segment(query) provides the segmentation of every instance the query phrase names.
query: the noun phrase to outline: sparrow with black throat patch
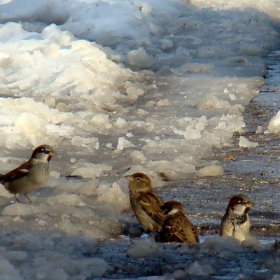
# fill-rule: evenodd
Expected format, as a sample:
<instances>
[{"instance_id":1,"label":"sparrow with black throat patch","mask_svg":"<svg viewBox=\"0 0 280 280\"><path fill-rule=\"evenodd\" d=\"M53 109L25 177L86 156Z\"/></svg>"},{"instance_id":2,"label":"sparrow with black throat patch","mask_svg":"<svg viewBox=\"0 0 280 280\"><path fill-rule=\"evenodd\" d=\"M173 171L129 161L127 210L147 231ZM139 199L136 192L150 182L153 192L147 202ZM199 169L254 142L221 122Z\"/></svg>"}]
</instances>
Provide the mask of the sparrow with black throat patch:
<instances>
[{"instance_id":1,"label":"sparrow with black throat patch","mask_svg":"<svg viewBox=\"0 0 280 280\"><path fill-rule=\"evenodd\" d=\"M160 208L164 203L160 197L152 190L151 182L150 178L146 175L139 172L125 177L129 180L129 188L130 202L133 212L145 231L151 233L161 230L164 219L164 214L161 208Z\"/></svg>"},{"instance_id":2,"label":"sparrow with black throat patch","mask_svg":"<svg viewBox=\"0 0 280 280\"><path fill-rule=\"evenodd\" d=\"M226 212L226 214L222 217L220 229L220 236L232 236L241 241L245 240L248 235L249 237L250 225L250 219L248 213L250 209L254 204L250 200L248 196L243 194L239 194L232 197L229 202Z\"/></svg>"},{"instance_id":3,"label":"sparrow with black throat patch","mask_svg":"<svg viewBox=\"0 0 280 280\"><path fill-rule=\"evenodd\" d=\"M179 201L169 201L164 204L161 208L165 214L165 219L163 224L162 229L157 240L161 242L179 242L189 244L195 244L199 243L199 237L197 229L189 220L185 214L183 206Z\"/></svg>"},{"instance_id":4,"label":"sparrow with black throat patch","mask_svg":"<svg viewBox=\"0 0 280 280\"><path fill-rule=\"evenodd\" d=\"M50 170L49 163L52 157L56 154L52 148L48 145L42 145L36 148L35 148L29 160L23 163L18 167L10 171L4 175L0 175L0 182L10 193L14 194L16 200L19 202L19 194L24 194L31 204L31 199L26 195L30 192L38 189L47 182L50 174Z\"/></svg>"}]
</instances>

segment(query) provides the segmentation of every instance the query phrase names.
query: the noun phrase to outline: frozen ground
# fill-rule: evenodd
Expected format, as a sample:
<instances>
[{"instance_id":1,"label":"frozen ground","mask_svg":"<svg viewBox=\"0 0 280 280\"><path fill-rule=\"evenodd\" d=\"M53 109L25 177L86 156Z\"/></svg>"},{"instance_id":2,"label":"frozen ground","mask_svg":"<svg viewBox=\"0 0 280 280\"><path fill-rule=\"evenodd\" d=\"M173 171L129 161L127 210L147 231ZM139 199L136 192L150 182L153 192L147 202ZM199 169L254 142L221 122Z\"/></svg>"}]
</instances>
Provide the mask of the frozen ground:
<instances>
[{"instance_id":1,"label":"frozen ground","mask_svg":"<svg viewBox=\"0 0 280 280\"><path fill-rule=\"evenodd\" d=\"M214 277L220 279L252 278L279 279L279 252L268 245L261 246L254 238L247 248L217 237L207 238L215 233L230 196L238 191L248 193L256 205L252 210L253 234L268 243L278 237L279 213L278 149L279 115L274 118L279 108L278 94L279 82L271 77L268 86L259 91L267 74L267 64L276 69L272 77L277 77L278 67L270 63L278 59L277 52L268 62L267 55L279 47L279 0L256 1L206 1L201 0L185 1L94 1L0 0L0 172L4 173L28 158L34 146L44 143L52 145L59 155L52 160L52 175L45 188L30 194L33 205L23 199L21 204L14 203L13 196L0 187L0 279L65 279L132 278L164 275L165 279L191 277ZM181 200L192 221L199 226L206 242L196 247L156 244L146 238L138 238L139 232L129 207L127 182L123 175L136 171L146 172L151 178L153 185L165 200L176 199ZM277 134L256 133L259 124L263 130Z\"/></svg>"}]
</instances>

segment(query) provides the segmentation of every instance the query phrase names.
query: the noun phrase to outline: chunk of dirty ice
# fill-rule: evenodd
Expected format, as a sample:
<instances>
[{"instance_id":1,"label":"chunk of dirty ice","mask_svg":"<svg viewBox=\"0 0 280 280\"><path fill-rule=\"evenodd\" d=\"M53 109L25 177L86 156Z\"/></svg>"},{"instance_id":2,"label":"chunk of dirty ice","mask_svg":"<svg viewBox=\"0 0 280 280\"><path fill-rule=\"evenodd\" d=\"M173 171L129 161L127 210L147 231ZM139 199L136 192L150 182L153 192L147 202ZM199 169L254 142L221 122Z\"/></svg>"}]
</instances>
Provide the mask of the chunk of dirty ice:
<instances>
[{"instance_id":1,"label":"chunk of dirty ice","mask_svg":"<svg viewBox=\"0 0 280 280\"><path fill-rule=\"evenodd\" d=\"M262 244L261 246L261 242L255 237L253 236L249 236L243 241L242 241L241 245L248 248L255 248L253 249L261 248Z\"/></svg>"},{"instance_id":2,"label":"chunk of dirty ice","mask_svg":"<svg viewBox=\"0 0 280 280\"><path fill-rule=\"evenodd\" d=\"M148 238L148 237L146 238L142 238L137 241L132 247L127 250L127 255L130 257L137 257L135 258L147 257L153 255L153 253L155 253L158 247L154 240L155 239Z\"/></svg>"},{"instance_id":3,"label":"chunk of dirty ice","mask_svg":"<svg viewBox=\"0 0 280 280\"><path fill-rule=\"evenodd\" d=\"M210 166L206 166L197 171L197 176L200 177L213 177L222 176L223 174L223 168L221 166L217 165L208 165Z\"/></svg>"},{"instance_id":4,"label":"chunk of dirty ice","mask_svg":"<svg viewBox=\"0 0 280 280\"><path fill-rule=\"evenodd\" d=\"M9 205L4 208L2 212L2 215L9 216L19 216L17 215L25 216L34 214L34 206L28 205L30 204L19 203L16 203Z\"/></svg>"},{"instance_id":5,"label":"chunk of dirty ice","mask_svg":"<svg viewBox=\"0 0 280 280\"><path fill-rule=\"evenodd\" d=\"M99 201L103 201L111 204L115 204L119 209L127 209L129 204L129 198L128 194L124 192L117 182L115 182L111 185L112 184L104 184L100 185L98 189L97 188L98 198Z\"/></svg>"},{"instance_id":6,"label":"chunk of dirty ice","mask_svg":"<svg viewBox=\"0 0 280 280\"><path fill-rule=\"evenodd\" d=\"M7 260L2 256L0 254L0 279L14 280L20 280L24 279L20 277L20 273L19 273L18 269L17 269Z\"/></svg>"},{"instance_id":7,"label":"chunk of dirty ice","mask_svg":"<svg viewBox=\"0 0 280 280\"><path fill-rule=\"evenodd\" d=\"M61 193L63 194L56 195L58 196L48 198L48 203L52 205L57 205L55 204L60 203L68 205L78 205L82 206L83 203L79 195L75 194Z\"/></svg>"},{"instance_id":8,"label":"chunk of dirty ice","mask_svg":"<svg viewBox=\"0 0 280 280\"><path fill-rule=\"evenodd\" d=\"M95 194L97 187L98 189L99 183L99 179L97 178L92 178L92 179L82 185L78 188L77 188L76 192L77 194L89 196Z\"/></svg>"},{"instance_id":9,"label":"chunk of dirty ice","mask_svg":"<svg viewBox=\"0 0 280 280\"><path fill-rule=\"evenodd\" d=\"M263 129L261 125L258 125L257 129L255 133L258 134L259 134L263 133Z\"/></svg>"},{"instance_id":10,"label":"chunk of dirty ice","mask_svg":"<svg viewBox=\"0 0 280 280\"><path fill-rule=\"evenodd\" d=\"M186 274L187 274L185 270L181 269L179 269L177 270L172 273L172 277L175 279L180 279L186 276Z\"/></svg>"},{"instance_id":11,"label":"chunk of dirty ice","mask_svg":"<svg viewBox=\"0 0 280 280\"><path fill-rule=\"evenodd\" d=\"M196 260L194 263L190 265L190 267L186 270L189 275L194 276L207 276L214 273L215 271L211 265L209 264L199 264L198 260L197 262Z\"/></svg>"},{"instance_id":12,"label":"chunk of dirty ice","mask_svg":"<svg viewBox=\"0 0 280 280\"><path fill-rule=\"evenodd\" d=\"M119 137L118 140L117 150L120 150L121 151L125 149L126 148L135 147L135 145L131 142L123 137Z\"/></svg>"},{"instance_id":13,"label":"chunk of dirty ice","mask_svg":"<svg viewBox=\"0 0 280 280\"><path fill-rule=\"evenodd\" d=\"M94 258L89 259L88 264L89 265L93 268L92 271L93 276L97 277L101 277L106 271L111 269L110 265L104 260L101 258L96 257Z\"/></svg>"},{"instance_id":14,"label":"chunk of dirty ice","mask_svg":"<svg viewBox=\"0 0 280 280\"><path fill-rule=\"evenodd\" d=\"M259 146L258 142L249 141L248 139L243 136L240 136L239 142L239 146L242 147L246 148L250 148Z\"/></svg>"},{"instance_id":15,"label":"chunk of dirty ice","mask_svg":"<svg viewBox=\"0 0 280 280\"><path fill-rule=\"evenodd\" d=\"M142 151L141 151L136 150L132 151L129 155L131 159L133 162L137 162L142 163L147 161L147 159Z\"/></svg>"},{"instance_id":16,"label":"chunk of dirty ice","mask_svg":"<svg viewBox=\"0 0 280 280\"><path fill-rule=\"evenodd\" d=\"M221 237L220 235L213 235L215 236L208 237L200 246L200 248L204 251L211 252L209 251L220 252L226 251L229 252L239 252L243 250L243 249L239 241L233 237L225 236Z\"/></svg>"}]
</instances>

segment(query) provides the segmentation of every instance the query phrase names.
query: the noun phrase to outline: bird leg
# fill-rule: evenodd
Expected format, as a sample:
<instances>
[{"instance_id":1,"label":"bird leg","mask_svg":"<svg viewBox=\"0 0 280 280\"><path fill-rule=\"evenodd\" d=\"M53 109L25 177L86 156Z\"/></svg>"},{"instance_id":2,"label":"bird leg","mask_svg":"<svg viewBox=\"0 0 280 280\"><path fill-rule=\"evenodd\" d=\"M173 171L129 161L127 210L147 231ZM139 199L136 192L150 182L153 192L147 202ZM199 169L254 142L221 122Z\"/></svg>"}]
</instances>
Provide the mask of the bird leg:
<instances>
[{"instance_id":1,"label":"bird leg","mask_svg":"<svg viewBox=\"0 0 280 280\"><path fill-rule=\"evenodd\" d=\"M19 194L17 192L14 196L18 203L20 203L19 198Z\"/></svg>"},{"instance_id":2,"label":"bird leg","mask_svg":"<svg viewBox=\"0 0 280 280\"><path fill-rule=\"evenodd\" d=\"M30 203L32 203L31 199L28 197L27 193L24 194L27 199L28 199Z\"/></svg>"}]
</instances>

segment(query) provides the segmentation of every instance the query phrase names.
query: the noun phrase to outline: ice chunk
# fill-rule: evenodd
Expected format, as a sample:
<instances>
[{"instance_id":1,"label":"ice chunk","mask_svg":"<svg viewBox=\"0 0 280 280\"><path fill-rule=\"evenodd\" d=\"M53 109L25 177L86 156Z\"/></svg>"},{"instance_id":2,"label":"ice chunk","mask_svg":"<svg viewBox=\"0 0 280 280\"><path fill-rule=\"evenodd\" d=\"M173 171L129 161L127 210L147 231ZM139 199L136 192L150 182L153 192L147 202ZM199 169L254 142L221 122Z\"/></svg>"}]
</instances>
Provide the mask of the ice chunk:
<instances>
[{"instance_id":1,"label":"ice chunk","mask_svg":"<svg viewBox=\"0 0 280 280\"><path fill-rule=\"evenodd\" d=\"M15 203L10 205L9 205L4 208L2 212L2 215L13 216L19 216L17 215L25 216L34 214L34 209L35 207L31 205L27 204L19 203Z\"/></svg>"},{"instance_id":2,"label":"ice chunk","mask_svg":"<svg viewBox=\"0 0 280 280\"><path fill-rule=\"evenodd\" d=\"M98 189L99 183L99 179L97 178L92 178L91 180L83 184L78 188L77 187L76 193L79 194L89 196L95 194L97 187Z\"/></svg>"},{"instance_id":3,"label":"ice chunk","mask_svg":"<svg viewBox=\"0 0 280 280\"><path fill-rule=\"evenodd\" d=\"M172 273L172 278L175 279L180 279L185 278L187 273L186 272L186 271L182 269L179 269L175 271Z\"/></svg>"},{"instance_id":4,"label":"ice chunk","mask_svg":"<svg viewBox=\"0 0 280 280\"><path fill-rule=\"evenodd\" d=\"M157 248L157 244L155 243L154 239L147 237L145 238L140 238L132 247L127 250L127 255L130 257L142 258L143 257L148 257L152 255L156 252Z\"/></svg>"},{"instance_id":5,"label":"ice chunk","mask_svg":"<svg viewBox=\"0 0 280 280\"><path fill-rule=\"evenodd\" d=\"M148 55L144 49L145 48L140 48L137 50L133 50L128 53L128 55L129 63L134 66L139 66L137 67L144 68L151 67L154 63L154 59L150 56Z\"/></svg>"},{"instance_id":6,"label":"ice chunk","mask_svg":"<svg viewBox=\"0 0 280 280\"><path fill-rule=\"evenodd\" d=\"M101 277L107 270L111 269L111 268L106 261L100 258L94 257L96 258L93 258L89 259L88 264L91 268L92 266L92 276L99 277Z\"/></svg>"},{"instance_id":7,"label":"ice chunk","mask_svg":"<svg viewBox=\"0 0 280 280\"><path fill-rule=\"evenodd\" d=\"M109 115L105 114L98 114L94 116L91 120L92 123L97 126L102 127L108 128L112 127L112 124L110 124L109 119Z\"/></svg>"},{"instance_id":8,"label":"ice chunk","mask_svg":"<svg viewBox=\"0 0 280 280\"><path fill-rule=\"evenodd\" d=\"M99 150L99 143L98 138L94 137L88 138L83 137L76 135L78 136L74 136L71 140L71 145L82 147L89 147L89 146L97 150L98 148Z\"/></svg>"},{"instance_id":9,"label":"ice chunk","mask_svg":"<svg viewBox=\"0 0 280 280\"><path fill-rule=\"evenodd\" d=\"M69 193L76 193L77 188L79 188L82 184L82 182L80 182L72 180L68 180L64 177L61 177L57 183L57 186L52 190L53 194L57 194L66 192Z\"/></svg>"},{"instance_id":10,"label":"ice chunk","mask_svg":"<svg viewBox=\"0 0 280 280\"><path fill-rule=\"evenodd\" d=\"M210 251L223 253L224 252L229 252L234 253L239 252L243 250L241 246L239 241L233 237L225 236L221 237L220 235L213 235L215 236L208 237L200 246L202 251L209 252L211 252Z\"/></svg>"},{"instance_id":11,"label":"ice chunk","mask_svg":"<svg viewBox=\"0 0 280 280\"><path fill-rule=\"evenodd\" d=\"M126 148L135 147L135 145L128 140L123 137L119 137L118 140L117 150L120 150L121 151L125 149Z\"/></svg>"},{"instance_id":12,"label":"ice chunk","mask_svg":"<svg viewBox=\"0 0 280 280\"><path fill-rule=\"evenodd\" d=\"M127 126L127 121L124 119L119 117L116 121L115 124L116 127L118 128L122 128L126 126Z\"/></svg>"},{"instance_id":13,"label":"ice chunk","mask_svg":"<svg viewBox=\"0 0 280 280\"><path fill-rule=\"evenodd\" d=\"M224 108L226 108L230 107L230 105L227 101L218 99L215 95L209 94L211 95L208 95L204 98L199 100L196 105L199 110L204 109Z\"/></svg>"},{"instance_id":14,"label":"ice chunk","mask_svg":"<svg viewBox=\"0 0 280 280\"><path fill-rule=\"evenodd\" d=\"M213 177L222 176L223 174L223 168L221 166L217 165L208 165L210 166L206 166L197 171L197 176L200 177Z\"/></svg>"},{"instance_id":15,"label":"ice chunk","mask_svg":"<svg viewBox=\"0 0 280 280\"><path fill-rule=\"evenodd\" d=\"M255 133L258 134L259 134L263 133L263 129L261 125L258 125L257 129Z\"/></svg>"},{"instance_id":16,"label":"ice chunk","mask_svg":"<svg viewBox=\"0 0 280 280\"><path fill-rule=\"evenodd\" d=\"M161 47L163 50L167 50L172 48L173 47L173 43L172 40L168 39L163 39L159 42L161 42Z\"/></svg>"},{"instance_id":17,"label":"ice chunk","mask_svg":"<svg viewBox=\"0 0 280 280\"><path fill-rule=\"evenodd\" d=\"M270 132L279 133L280 131L280 111L278 111L276 115L274 117L273 116L269 122L268 127L268 131L266 132L268 132L272 133Z\"/></svg>"},{"instance_id":18,"label":"ice chunk","mask_svg":"<svg viewBox=\"0 0 280 280\"><path fill-rule=\"evenodd\" d=\"M200 139L201 137L201 133L200 129L194 128L190 125L188 126L187 126L186 130L185 130L183 135L184 135L185 140L193 140Z\"/></svg>"},{"instance_id":19,"label":"ice chunk","mask_svg":"<svg viewBox=\"0 0 280 280\"><path fill-rule=\"evenodd\" d=\"M0 196L10 198L14 196L14 195L8 192L2 184L0 184Z\"/></svg>"},{"instance_id":20,"label":"ice chunk","mask_svg":"<svg viewBox=\"0 0 280 280\"><path fill-rule=\"evenodd\" d=\"M70 174L73 176L80 176L84 178L91 178L98 177L105 171L110 171L112 170L112 166L110 166L103 164L95 164L83 162L79 162L75 165L76 169Z\"/></svg>"},{"instance_id":21,"label":"ice chunk","mask_svg":"<svg viewBox=\"0 0 280 280\"><path fill-rule=\"evenodd\" d=\"M147 161L147 159L144 154L143 152L136 150L133 151L129 154L132 161L135 162L143 163Z\"/></svg>"},{"instance_id":22,"label":"ice chunk","mask_svg":"<svg viewBox=\"0 0 280 280\"><path fill-rule=\"evenodd\" d=\"M27 260L29 256L28 256L27 252L18 250L16 251L6 251L5 255L8 260L11 261L25 261Z\"/></svg>"},{"instance_id":23,"label":"ice chunk","mask_svg":"<svg viewBox=\"0 0 280 280\"><path fill-rule=\"evenodd\" d=\"M98 195L98 199L99 201L103 201L111 204L115 204L119 209L127 209L129 206L129 197L128 193L125 193L117 182L114 182L112 185L108 184L102 184L98 187L97 191Z\"/></svg>"},{"instance_id":24,"label":"ice chunk","mask_svg":"<svg viewBox=\"0 0 280 280\"><path fill-rule=\"evenodd\" d=\"M127 88L126 92L129 98L130 99L134 101L135 101L139 98L138 97L143 95L144 94L144 90L143 89L132 86L131 86Z\"/></svg>"},{"instance_id":25,"label":"ice chunk","mask_svg":"<svg viewBox=\"0 0 280 280\"><path fill-rule=\"evenodd\" d=\"M7 260L0 255L0 278L4 280L24 280L22 279L24 278L20 277L20 273L18 269L17 269Z\"/></svg>"},{"instance_id":26,"label":"ice chunk","mask_svg":"<svg viewBox=\"0 0 280 280\"><path fill-rule=\"evenodd\" d=\"M58 203L60 203L68 205L77 205L84 206L85 204L82 200L79 195L75 194L71 194L63 193L59 195L56 195L58 196L48 198L48 203L51 205L55 205Z\"/></svg>"},{"instance_id":27,"label":"ice chunk","mask_svg":"<svg viewBox=\"0 0 280 280\"><path fill-rule=\"evenodd\" d=\"M163 106L161 107L165 106L163 107L167 106L170 106L171 104L171 102L167 99L162 99L157 102L157 106L161 106L159 107Z\"/></svg>"},{"instance_id":28,"label":"ice chunk","mask_svg":"<svg viewBox=\"0 0 280 280\"><path fill-rule=\"evenodd\" d=\"M159 161L153 161L148 163L147 167L152 167L151 169L155 171L159 174L166 180L176 180L180 179L185 178L186 174L188 174L195 173L195 169L194 165L189 164L184 161L179 157L178 158L172 161L163 161L165 160ZM161 186L164 184L162 183L159 185Z\"/></svg>"},{"instance_id":29,"label":"ice chunk","mask_svg":"<svg viewBox=\"0 0 280 280\"><path fill-rule=\"evenodd\" d=\"M248 236L245 240L242 241L241 245L245 247L257 249L258 248L260 249L262 244L261 243L256 237L252 236Z\"/></svg>"},{"instance_id":30,"label":"ice chunk","mask_svg":"<svg viewBox=\"0 0 280 280\"><path fill-rule=\"evenodd\" d=\"M15 122L15 127L20 129L21 130L27 135L33 135L35 134L44 135L46 132L47 121L34 114L30 113L21 113L18 117Z\"/></svg>"},{"instance_id":31,"label":"ice chunk","mask_svg":"<svg viewBox=\"0 0 280 280\"><path fill-rule=\"evenodd\" d=\"M254 142L250 141L246 138L244 136L240 136L239 141L239 145L240 147L249 148L255 147L259 146L258 142Z\"/></svg>"},{"instance_id":32,"label":"ice chunk","mask_svg":"<svg viewBox=\"0 0 280 280\"><path fill-rule=\"evenodd\" d=\"M141 5L141 12L145 14L146 15L150 14L152 10L152 6L146 2L143 2Z\"/></svg>"},{"instance_id":33,"label":"ice chunk","mask_svg":"<svg viewBox=\"0 0 280 280\"><path fill-rule=\"evenodd\" d=\"M186 270L189 275L194 276L207 276L214 273L215 271L211 265L209 264L199 264L198 260L197 262L196 260L194 263L190 265L190 267Z\"/></svg>"},{"instance_id":34,"label":"ice chunk","mask_svg":"<svg viewBox=\"0 0 280 280\"><path fill-rule=\"evenodd\" d=\"M142 109L137 109L137 114L140 116L145 116L149 114L150 113Z\"/></svg>"}]
</instances>

